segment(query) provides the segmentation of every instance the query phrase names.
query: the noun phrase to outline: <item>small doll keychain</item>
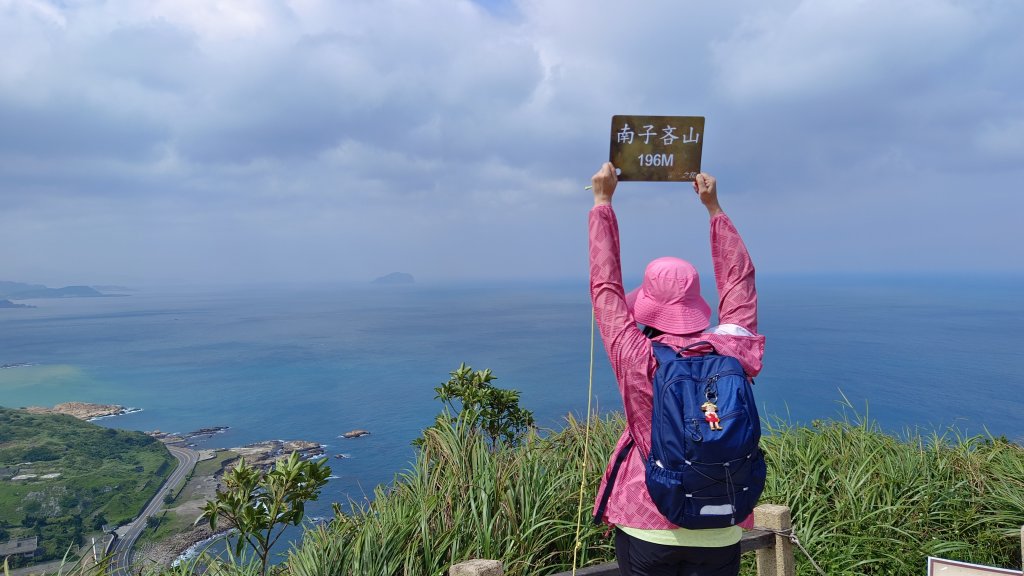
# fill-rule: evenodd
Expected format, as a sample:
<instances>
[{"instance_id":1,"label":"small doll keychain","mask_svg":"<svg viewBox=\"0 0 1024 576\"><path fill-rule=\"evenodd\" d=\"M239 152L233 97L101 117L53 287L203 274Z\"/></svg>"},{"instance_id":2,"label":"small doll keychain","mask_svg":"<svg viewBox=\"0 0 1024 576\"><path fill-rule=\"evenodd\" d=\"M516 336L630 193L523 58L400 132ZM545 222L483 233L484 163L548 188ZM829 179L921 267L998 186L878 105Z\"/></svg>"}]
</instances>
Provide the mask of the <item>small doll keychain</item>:
<instances>
[{"instance_id":1,"label":"small doll keychain","mask_svg":"<svg viewBox=\"0 0 1024 576\"><path fill-rule=\"evenodd\" d=\"M705 415L705 419L709 424L711 430L716 430L721 431L722 429L719 418L717 414L717 406L709 401L702 404L701 408Z\"/></svg>"}]
</instances>

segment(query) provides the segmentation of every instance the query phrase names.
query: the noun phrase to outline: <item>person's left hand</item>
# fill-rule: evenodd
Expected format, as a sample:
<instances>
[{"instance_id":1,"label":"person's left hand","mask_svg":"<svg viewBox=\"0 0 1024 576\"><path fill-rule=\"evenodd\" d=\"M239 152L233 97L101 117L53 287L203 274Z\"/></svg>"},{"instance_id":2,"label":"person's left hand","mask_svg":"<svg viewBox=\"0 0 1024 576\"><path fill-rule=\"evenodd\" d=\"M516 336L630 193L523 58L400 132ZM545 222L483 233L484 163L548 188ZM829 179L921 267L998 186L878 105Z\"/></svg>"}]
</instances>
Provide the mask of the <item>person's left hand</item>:
<instances>
[{"instance_id":1,"label":"person's left hand","mask_svg":"<svg viewBox=\"0 0 1024 576\"><path fill-rule=\"evenodd\" d=\"M592 176L592 188L594 196L595 205L610 205L617 185L617 177L615 168L611 162L605 162L597 173Z\"/></svg>"},{"instance_id":2,"label":"person's left hand","mask_svg":"<svg viewBox=\"0 0 1024 576\"><path fill-rule=\"evenodd\" d=\"M717 183L715 178L709 174L703 172L697 175L693 183L693 187L701 202L707 209L710 216L713 217L722 211L718 200L717 191Z\"/></svg>"}]
</instances>

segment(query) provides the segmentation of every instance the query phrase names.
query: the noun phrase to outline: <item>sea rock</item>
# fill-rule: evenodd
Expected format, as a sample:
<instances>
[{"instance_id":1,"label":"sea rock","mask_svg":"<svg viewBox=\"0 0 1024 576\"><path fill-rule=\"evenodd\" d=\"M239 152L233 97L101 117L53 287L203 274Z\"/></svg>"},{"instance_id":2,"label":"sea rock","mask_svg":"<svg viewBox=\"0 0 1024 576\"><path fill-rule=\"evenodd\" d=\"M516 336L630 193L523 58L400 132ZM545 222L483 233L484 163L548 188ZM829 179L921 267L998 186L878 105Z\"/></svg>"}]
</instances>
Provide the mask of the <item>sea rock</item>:
<instances>
[{"instance_id":1,"label":"sea rock","mask_svg":"<svg viewBox=\"0 0 1024 576\"><path fill-rule=\"evenodd\" d=\"M345 433L340 436L347 439L362 437L360 436L370 435L370 432L362 429L356 429L358 430L353 430Z\"/></svg>"},{"instance_id":2,"label":"sea rock","mask_svg":"<svg viewBox=\"0 0 1024 576\"><path fill-rule=\"evenodd\" d=\"M146 434L167 444L179 444L185 442L186 438L178 434L165 432L158 430L151 431L147 431Z\"/></svg>"},{"instance_id":3,"label":"sea rock","mask_svg":"<svg viewBox=\"0 0 1024 576\"><path fill-rule=\"evenodd\" d=\"M306 459L317 458L323 456L325 451L323 446L314 442L299 440L286 441L272 440L229 449L244 458L247 464L259 468L270 468L279 460L286 458L293 452L297 452L301 458Z\"/></svg>"}]
</instances>

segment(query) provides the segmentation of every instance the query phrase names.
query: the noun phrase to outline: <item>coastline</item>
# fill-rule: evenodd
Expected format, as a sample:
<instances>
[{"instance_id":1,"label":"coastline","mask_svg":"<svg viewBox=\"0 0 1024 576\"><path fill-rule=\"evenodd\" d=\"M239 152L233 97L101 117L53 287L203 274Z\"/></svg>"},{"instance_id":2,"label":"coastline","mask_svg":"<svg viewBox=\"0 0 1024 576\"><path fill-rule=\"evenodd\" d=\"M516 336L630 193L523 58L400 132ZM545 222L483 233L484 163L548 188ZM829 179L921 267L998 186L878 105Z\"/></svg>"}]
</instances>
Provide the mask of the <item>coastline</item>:
<instances>
[{"instance_id":1,"label":"coastline","mask_svg":"<svg viewBox=\"0 0 1024 576\"><path fill-rule=\"evenodd\" d=\"M219 540L224 538L229 535L231 530L214 533L207 537L192 543L183 551L176 555L174 559L169 562L170 567L178 567L182 562L190 560L198 556L208 547Z\"/></svg>"},{"instance_id":2,"label":"coastline","mask_svg":"<svg viewBox=\"0 0 1024 576\"><path fill-rule=\"evenodd\" d=\"M166 503L155 516L165 532L154 538L152 530L147 528L134 552L136 564L149 566L156 564L170 569L177 562L187 559L190 551L193 555L227 534L228 530L212 530L208 523L196 523L206 502L215 498L217 490L222 489L222 476L243 457L249 465L267 471L279 461L289 457L295 451L304 459L322 458L326 456L326 445L304 440L266 440L232 448L201 449L196 444L230 428L226 426L213 426L182 434L170 434L158 430L145 433L166 445L172 445L197 451L199 455L197 463L171 501ZM34 406L21 409L34 414L55 414L68 415L84 421L93 421L138 412L143 410L114 404L98 404L83 402L64 402L51 408Z\"/></svg>"},{"instance_id":3,"label":"coastline","mask_svg":"<svg viewBox=\"0 0 1024 576\"><path fill-rule=\"evenodd\" d=\"M101 404L73 401L58 404L50 408L38 406L30 406L21 409L27 412L35 414L59 414L72 416L81 420L90 421L133 413L140 412L142 408L127 407L115 404Z\"/></svg>"},{"instance_id":4,"label":"coastline","mask_svg":"<svg viewBox=\"0 0 1024 576\"><path fill-rule=\"evenodd\" d=\"M230 530L219 529L214 532L206 522L196 523L206 502L215 498L217 490L222 489L222 476L243 457L249 465L265 470L271 469L277 461L287 458L294 450L304 459L324 457L324 446L308 441L293 441L269 440L236 448L200 450L200 459L192 474L173 501L165 505L160 513L161 523L166 522L171 526L169 533L147 541L135 551L136 561L147 565L158 564L168 569L180 561L187 560L190 551L195 555L205 547L226 536Z\"/></svg>"},{"instance_id":5,"label":"coastline","mask_svg":"<svg viewBox=\"0 0 1024 576\"><path fill-rule=\"evenodd\" d=\"M154 542L147 542L134 551L136 564L142 564L146 566L158 565L167 568L177 566L180 562L191 558L198 554L205 547L224 537L228 532L212 532L207 524L200 524L191 530L176 533Z\"/></svg>"}]
</instances>

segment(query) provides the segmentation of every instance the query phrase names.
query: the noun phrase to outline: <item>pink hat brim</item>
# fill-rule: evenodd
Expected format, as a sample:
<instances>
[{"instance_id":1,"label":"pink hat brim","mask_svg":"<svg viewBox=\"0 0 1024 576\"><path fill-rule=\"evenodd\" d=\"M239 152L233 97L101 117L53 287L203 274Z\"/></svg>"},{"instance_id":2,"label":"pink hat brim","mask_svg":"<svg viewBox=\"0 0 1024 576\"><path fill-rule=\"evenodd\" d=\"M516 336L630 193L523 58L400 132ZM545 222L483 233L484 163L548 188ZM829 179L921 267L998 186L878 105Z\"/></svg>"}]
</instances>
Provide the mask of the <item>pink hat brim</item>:
<instances>
[{"instance_id":1,"label":"pink hat brim","mask_svg":"<svg viewBox=\"0 0 1024 576\"><path fill-rule=\"evenodd\" d=\"M664 306L659 303L642 291L642 286L631 291L625 295L626 305L631 311L635 321L666 333L680 335L697 333L707 329L710 325L711 308L702 296L690 297L687 305Z\"/></svg>"}]
</instances>

